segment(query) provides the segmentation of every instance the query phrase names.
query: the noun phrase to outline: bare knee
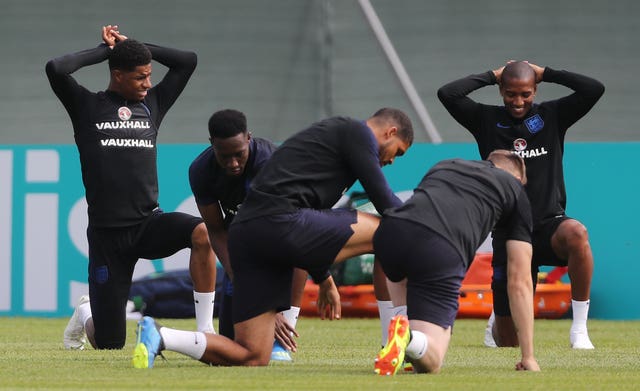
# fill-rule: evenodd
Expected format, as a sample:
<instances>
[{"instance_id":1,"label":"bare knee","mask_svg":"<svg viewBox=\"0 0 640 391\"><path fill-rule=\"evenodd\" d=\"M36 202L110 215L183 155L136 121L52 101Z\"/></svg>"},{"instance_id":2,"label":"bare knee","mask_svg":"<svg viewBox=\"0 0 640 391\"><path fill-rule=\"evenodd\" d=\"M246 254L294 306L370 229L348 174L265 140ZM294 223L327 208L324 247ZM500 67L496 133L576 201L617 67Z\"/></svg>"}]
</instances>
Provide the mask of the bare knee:
<instances>
[{"instance_id":1,"label":"bare knee","mask_svg":"<svg viewBox=\"0 0 640 391\"><path fill-rule=\"evenodd\" d=\"M255 346L253 348L249 348L245 347L245 351L243 356L240 361L235 364L245 366L259 367L257 366L266 366L269 364L271 355L271 349L268 349L268 351L261 351L261 349L256 349Z\"/></svg>"},{"instance_id":2,"label":"bare knee","mask_svg":"<svg viewBox=\"0 0 640 391\"><path fill-rule=\"evenodd\" d=\"M585 226L577 220L567 220L561 224L552 240L554 242L554 249L559 247L563 250L559 251L566 254L560 254L567 256L572 253L578 251L582 251L587 246L589 246L589 237L588 232Z\"/></svg>"},{"instance_id":3,"label":"bare knee","mask_svg":"<svg viewBox=\"0 0 640 391\"><path fill-rule=\"evenodd\" d=\"M194 229L191 236L192 248L199 248L210 247L208 232L205 223L199 223Z\"/></svg>"},{"instance_id":4,"label":"bare knee","mask_svg":"<svg viewBox=\"0 0 640 391\"><path fill-rule=\"evenodd\" d=\"M432 364L429 368L429 373L434 374L436 374L440 372L443 364L442 360L440 361Z\"/></svg>"},{"instance_id":5,"label":"bare knee","mask_svg":"<svg viewBox=\"0 0 640 391\"><path fill-rule=\"evenodd\" d=\"M569 247L582 246L587 243L589 238L587 229L584 225L576 221L575 223L571 225L569 230L567 234L567 242Z\"/></svg>"},{"instance_id":6,"label":"bare knee","mask_svg":"<svg viewBox=\"0 0 640 391\"><path fill-rule=\"evenodd\" d=\"M226 351L225 354L213 349L208 349L200 359L201 363L226 366L267 366L270 361L270 355L265 357L263 354L261 354L247 350L243 347L238 348L237 346Z\"/></svg>"},{"instance_id":7,"label":"bare knee","mask_svg":"<svg viewBox=\"0 0 640 391\"><path fill-rule=\"evenodd\" d=\"M434 346L430 345L427 350L424 356L418 359L413 359L406 357L412 363L415 373L426 373L435 374L439 373L442 368L444 362L444 358L446 351L446 347Z\"/></svg>"},{"instance_id":8,"label":"bare knee","mask_svg":"<svg viewBox=\"0 0 640 391\"><path fill-rule=\"evenodd\" d=\"M438 359L424 360L425 357L423 357L423 360L417 361L412 362L414 369L416 373L425 373L436 374L440 372L442 368L443 364L443 359Z\"/></svg>"},{"instance_id":9,"label":"bare knee","mask_svg":"<svg viewBox=\"0 0 640 391\"><path fill-rule=\"evenodd\" d=\"M246 351L242 364L244 366L266 366L270 363L271 349L268 349L268 351L263 351L255 346L252 347L246 347Z\"/></svg>"}]
</instances>

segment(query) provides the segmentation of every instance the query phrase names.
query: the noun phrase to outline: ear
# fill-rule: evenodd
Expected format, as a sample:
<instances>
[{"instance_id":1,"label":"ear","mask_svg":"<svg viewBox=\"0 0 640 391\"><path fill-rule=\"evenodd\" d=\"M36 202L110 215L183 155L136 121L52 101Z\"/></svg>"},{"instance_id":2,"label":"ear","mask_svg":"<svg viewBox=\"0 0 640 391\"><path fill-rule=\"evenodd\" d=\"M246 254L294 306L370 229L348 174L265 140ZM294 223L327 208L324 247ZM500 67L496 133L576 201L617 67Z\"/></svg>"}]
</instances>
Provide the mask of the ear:
<instances>
[{"instance_id":1,"label":"ear","mask_svg":"<svg viewBox=\"0 0 640 391\"><path fill-rule=\"evenodd\" d=\"M397 135L398 129L396 126L392 126L392 127L387 128L387 130L385 133L386 137L389 138L393 137L393 136Z\"/></svg>"},{"instance_id":2,"label":"ear","mask_svg":"<svg viewBox=\"0 0 640 391\"><path fill-rule=\"evenodd\" d=\"M252 132L250 131L248 131L247 134L247 141L251 140L252 136Z\"/></svg>"},{"instance_id":3,"label":"ear","mask_svg":"<svg viewBox=\"0 0 640 391\"><path fill-rule=\"evenodd\" d=\"M116 82L121 82L122 78L122 71L118 69L115 69L111 70L111 78Z\"/></svg>"}]
</instances>

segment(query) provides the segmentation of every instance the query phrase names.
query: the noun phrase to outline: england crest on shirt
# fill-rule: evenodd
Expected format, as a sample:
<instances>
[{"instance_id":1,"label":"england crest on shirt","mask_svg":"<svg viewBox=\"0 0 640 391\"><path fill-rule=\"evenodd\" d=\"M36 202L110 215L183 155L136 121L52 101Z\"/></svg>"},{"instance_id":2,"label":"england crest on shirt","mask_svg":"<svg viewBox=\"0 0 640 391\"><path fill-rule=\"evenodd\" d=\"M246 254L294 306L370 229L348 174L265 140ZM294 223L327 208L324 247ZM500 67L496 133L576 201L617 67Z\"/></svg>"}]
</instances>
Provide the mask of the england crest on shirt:
<instances>
[{"instance_id":1,"label":"england crest on shirt","mask_svg":"<svg viewBox=\"0 0 640 391\"><path fill-rule=\"evenodd\" d=\"M524 120L524 122L527 128L531 134L534 134L540 131L544 126L544 122L542 118L541 118L539 114L535 114L535 115Z\"/></svg>"}]
</instances>

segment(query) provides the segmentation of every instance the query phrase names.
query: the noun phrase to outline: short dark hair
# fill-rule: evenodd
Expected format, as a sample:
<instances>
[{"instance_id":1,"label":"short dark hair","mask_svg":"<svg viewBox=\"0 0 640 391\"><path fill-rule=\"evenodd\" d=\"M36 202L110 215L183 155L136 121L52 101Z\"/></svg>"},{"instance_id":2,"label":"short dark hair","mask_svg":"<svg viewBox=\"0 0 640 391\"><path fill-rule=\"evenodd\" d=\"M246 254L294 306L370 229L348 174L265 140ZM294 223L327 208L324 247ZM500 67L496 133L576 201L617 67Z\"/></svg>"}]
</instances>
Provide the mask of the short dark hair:
<instances>
[{"instance_id":1,"label":"short dark hair","mask_svg":"<svg viewBox=\"0 0 640 391\"><path fill-rule=\"evenodd\" d=\"M116 69L131 72L138 66L143 66L151 63L152 57L150 50L142 43L133 39L128 39L117 42L111 51L108 58L109 69L112 70Z\"/></svg>"},{"instance_id":2,"label":"short dark hair","mask_svg":"<svg viewBox=\"0 0 640 391\"><path fill-rule=\"evenodd\" d=\"M414 139L414 135L412 123L408 116L401 110L393 108L384 107L376 111L370 118L386 122L390 122L397 127L397 136L409 145L412 145Z\"/></svg>"},{"instance_id":3,"label":"short dark hair","mask_svg":"<svg viewBox=\"0 0 640 391\"><path fill-rule=\"evenodd\" d=\"M501 78L500 82L502 83L506 80L522 80L532 78L535 80L535 72L531 66L527 62L523 61L515 61L507 64L504 68L501 74Z\"/></svg>"},{"instance_id":4,"label":"short dark hair","mask_svg":"<svg viewBox=\"0 0 640 391\"><path fill-rule=\"evenodd\" d=\"M208 124L208 128L211 139L218 138L227 138L235 136L241 133L247 133L247 123L246 116L240 111L232 109L225 109L215 112L210 118Z\"/></svg>"},{"instance_id":5,"label":"short dark hair","mask_svg":"<svg viewBox=\"0 0 640 391\"><path fill-rule=\"evenodd\" d=\"M527 183L526 166L524 159L512 151L502 149L498 149L491 152L487 158L487 160L491 161L498 167L513 174L514 176L519 175L523 185Z\"/></svg>"}]
</instances>

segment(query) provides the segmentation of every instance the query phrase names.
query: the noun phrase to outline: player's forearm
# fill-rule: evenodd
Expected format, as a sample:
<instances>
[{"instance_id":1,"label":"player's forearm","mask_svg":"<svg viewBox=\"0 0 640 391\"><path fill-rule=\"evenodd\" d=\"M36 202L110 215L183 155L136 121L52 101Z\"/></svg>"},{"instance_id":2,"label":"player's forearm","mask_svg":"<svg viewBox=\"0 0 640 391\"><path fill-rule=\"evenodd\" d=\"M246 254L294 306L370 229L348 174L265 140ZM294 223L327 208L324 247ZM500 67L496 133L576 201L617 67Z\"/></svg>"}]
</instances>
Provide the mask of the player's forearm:
<instances>
[{"instance_id":1,"label":"player's forearm","mask_svg":"<svg viewBox=\"0 0 640 391\"><path fill-rule=\"evenodd\" d=\"M588 99L588 100L597 101L604 92L605 86L597 80L587 76L564 70L555 70L546 66L543 76L543 81L559 84L569 88L575 91L582 96Z\"/></svg>"},{"instance_id":2,"label":"player's forearm","mask_svg":"<svg viewBox=\"0 0 640 391\"><path fill-rule=\"evenodd\" d=\"M482 110L482 105L469 98L468 94L483 87L496 84L496 78L492 71L469 76L449 83L439 89L437 94L439 99L447 110L458 123L473 133L479 128L479 117Z\"/></svg>"},{"instance_id":3,"label":"player's forearm","mask_svg":"<svg viewBox=\"0 0 640 391\"><path fill-rule=\"evenodd\" d=\"M227 246L228 234L226 230L217 231L209 230L209 236L212 248L217 258L222 265L225 271L232 280L233 278L233 274L230 263L230 259Z\"/></svg>"},{"instance_id":4,"label":"player's forearm","mask_svg":"<svg viewBox=\"0 0 640 391\"><path fill-rule=\"evenodd\" d=\"M50 80L58 76L65 76L71 74L81 68L87 66L96 64L105 61L108 57L109 53L111 49L105 44L102 44L95 48L61 56L48 61L46 65L46 72Z\"/></svg>"},{"instance_id":5,"label":"player's forearm","mask_svg":"<svg viewBox=\"0 0 640 391\"><path fill-rule=\"evenodd\" d=\"M402 201L394 194L383 175L381 174L379 179L373 180L371 184L367 184L367 181L360 180L369 198L379 214L382 215L385 210L389 208L398 207L402 205ZM376 183L377 181L381 182Z\"/></svg>"},{"instance_id":6,"label":"player's forearm","mask_svg":"<svg viewBox=\"0 0 640 391\"><path fill-rule=\"evenodd\" d=\"M195 69L197 64L197 56L195 52L181 50L159 46L153 44L145 43L145 44L149 49L152 55L153 60L154 60L174 71L183 73L187 75L187 77L191 75Z\"/></svg>"},{"instance_id":7,"label":"player's forearm","mask_svg":"<svg viewBox=\"0 0 640 391\"><path fill-rule=\"evenodd\" d=\"M445 106L450 102L460 99L466 98L468 94L483 87L496 84L496 79L494 74L491 70L487 72L471 75L448 83L440 88L437 93L440 100Z\"/></svg>"},{"instance_id":8,"label":"player's forearm","mask_svg":"<svg viewBox=\"0 0 640 391\"><path fill-rule=\"evenodd\" d=\"M380 167L380 159L375 141L369 130L365 130L360 132L352 132L348 145L348 149L344 154L352 171L361 184L367 195L380 215L385 209L402 205L401 201L394 193L390 187Z\"/></svg>"},{"instance_id":9,"label":"player's forearm","mask_svg":"<svg viewBox=\"0 0 640 391\"><path fill-rule=\"evenodd\" d=\"M508 278L508 292L511 312L515 327L523 359L534 358L534 345L533 341L534 327L533 302L533 291L531 279L524 277L519 279L513 278Z\"/></svg>"}]
</instances>

